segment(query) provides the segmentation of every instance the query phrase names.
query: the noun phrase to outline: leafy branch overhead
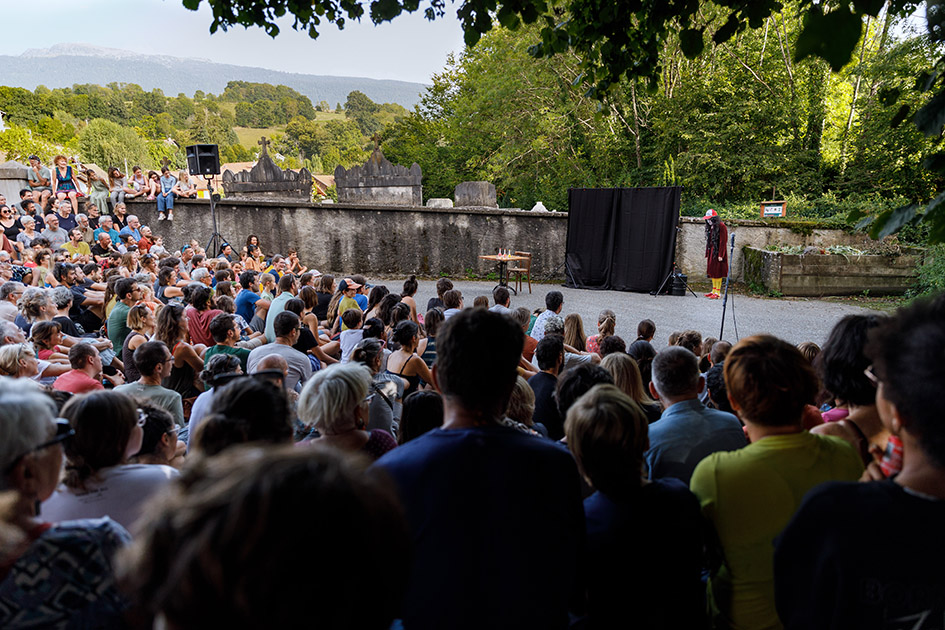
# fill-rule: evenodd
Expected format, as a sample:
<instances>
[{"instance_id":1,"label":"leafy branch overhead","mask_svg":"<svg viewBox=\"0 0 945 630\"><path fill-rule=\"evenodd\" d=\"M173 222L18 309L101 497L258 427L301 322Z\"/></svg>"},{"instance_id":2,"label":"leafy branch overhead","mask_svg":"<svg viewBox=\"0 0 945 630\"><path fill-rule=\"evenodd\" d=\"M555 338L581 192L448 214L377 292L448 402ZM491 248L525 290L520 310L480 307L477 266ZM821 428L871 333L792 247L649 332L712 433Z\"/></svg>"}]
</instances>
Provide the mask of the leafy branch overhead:
<instances>
[{"instance_id":1,"label":"leafy branch overhead","mask_svg":"<svg viewBox=\"0 0 945 630\"><path fill-rule=\"evenodd\" d=\"M584 89L586 97L608 100L619 84L639 80L655 91L665 70L661 54L667 41L677 39L680 52L688 59L697 59L709 46L725 44L727 55L734 37L750 29L767 29L771 17L781 14L784 7L780 0L463 0L457 11L467 45L472 46L497 25L514 31L527 24L536 34L528 51L534 58L549 59L570 51L579 63L571 85ZM327 23L343 29L347 21L367 18L376 24L394 19L401 14L422 11L428 20L445 17L446 0L206 0L213 12L210 32L239 25L261 27L274 38L280 31L276 22L288 17L294 20L292 27L315 38ZM795 63L811 57L823 59L835 73L850 64L872 20L882 14L900 17L912 15L922 3L911 0L795 0L789 3L802 25L791 56ZM921 105L901 105L892 120L893 127L909 122L931 138L939 139L945 126L945 57L917 79L915 89L929 94ZM928 203L916 198L911 204L862 219L874 237L889 235L908 223L929 222L932 241L945 241L945 203L938 197ZM945 9L939 0L926 2L930 40L940 47L945 38ZM937 176L945 175L945 152L929 156L924 165ZM899 89L885 89L877 96L884 106L896 105L901 94ZM197 9L203 0L182 0L186 8Z\"/></svg>"},{"instance_id":2,"label":"leafy branch overhead","mask_svg":"<svg viewBox=\"0 0 945 630\"><path fill-rule=\"evenodd\" d=\"M642 78L654 85L660 73L659 51L662 43L670 34L678 33L684 55L693 59L702 52L707 37L719 45L747 28L760 28L768 17L782 9L779 0L563 0L464 0L457 11L467 45L475 45L496 23L510 29L537 22L541 25L540 38L528 51L535 57L548 57L570 50L582 59L581 80L590 86L591 93L601 95L622 78ZM320 29L328 22L343 30L348 20L360 20L367 15L374 24L390 21L401 14L422 10L429 21L445 16L446 0L235 0L206 0L213 12L210 33L238 25L262 27L273 38L281 32L276 20L290 15L294 19L292 27L317 39ZM806 22L795 52L798 60L814 54L823 58L837 71L849 61L862 32L864 16L877 17L887 0L854 0L851 4L841 3L825 13L823 3L801 0ZM724 12L719 28L702 17L702 9L713 5ZM890 9L899 13L914 11L916 1L892 0ZM203 0L182 0L185 7L196 10Z\"/></svg>"}]
</instances>

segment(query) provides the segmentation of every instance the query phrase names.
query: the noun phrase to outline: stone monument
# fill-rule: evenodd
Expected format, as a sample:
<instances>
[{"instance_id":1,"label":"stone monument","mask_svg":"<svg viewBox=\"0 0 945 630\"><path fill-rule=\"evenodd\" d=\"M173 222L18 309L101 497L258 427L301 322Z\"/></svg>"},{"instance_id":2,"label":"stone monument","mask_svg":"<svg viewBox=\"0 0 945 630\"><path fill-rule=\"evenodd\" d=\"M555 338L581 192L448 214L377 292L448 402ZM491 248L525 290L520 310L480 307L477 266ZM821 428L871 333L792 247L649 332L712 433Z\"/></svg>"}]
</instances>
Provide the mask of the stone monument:
<instances>
[{"instance_id":1,"label":"stone monument","mask_svg":"<svg viewBox=\"0 0 945 630\"><path fill-rule=\"evenodd\" d=\"M496 187L492 183L483 181L476 181L474 182L463 182L456 186L454 193L455 203L455 207L479 207L498 208Z\"/></svg>"},{"instance_id":2,"label":"stone monument","mask_svg":"<svg viewBox=\"0 0 945 630\"><path fill-rule=\"evenodd\" d=\"M385 158L380 149L377 138L375 138L375 148L367 162L363 165L346 169L339 165L334 171L334 175L339 203L356 204L407 206L422 206L422 174L420 166L415 163L408 169L403 166L393 164Z\"/></svg>"},{"instance_id":3,"label":"stone monument","mask_svg":"<svg viewBox=\"0 0 945 630\"><path fill-rule=\"evenodd\" d=\"M260 198L306 200L311 200L313 180L312 175L305 167L298 171L280 169L268 155L267 149L269 141L263 136L259 142L262 150L257 163L252 169L234 173L227 169L223 174L223 189L228 197L239 198Z\"/></svg>"},{"instance_id":4,"label":"stone monument","mask_svg":"<svg viewBox=\"0 0 945 630\"><path fill-rule=\"evenodd\" d=\"M28 183L27 174L28 166L16 161L10 161L0 164L0 193L6 197L8 205L19 202L19 189L28 188Z\"/></svg>"}]
</instances>

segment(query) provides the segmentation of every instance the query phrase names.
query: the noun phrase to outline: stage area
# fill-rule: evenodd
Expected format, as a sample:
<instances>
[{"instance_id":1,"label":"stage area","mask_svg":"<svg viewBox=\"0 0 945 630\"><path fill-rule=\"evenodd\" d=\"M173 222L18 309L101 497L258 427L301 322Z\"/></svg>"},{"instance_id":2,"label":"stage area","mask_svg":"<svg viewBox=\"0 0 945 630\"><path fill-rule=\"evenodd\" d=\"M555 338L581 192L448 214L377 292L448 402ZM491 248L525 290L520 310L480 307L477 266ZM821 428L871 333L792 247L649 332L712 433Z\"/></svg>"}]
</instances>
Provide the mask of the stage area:
<instances>
[{"instance_id":1,"label":"stage area","mask_svg":"<svg viewBox=\"0 0 945 630\"><path fill-rule=\"evenodd\" d=\"M702 297L702 291L696 299L688 291L685 297L664 296L654 297L644 293L571 289L559 285L533 283L531 295L527 292L511 298L511 307L525 306L532 310L544 306L544 297L547 291L558 290L565 296L561 316L577 312L583 317L586 335L596 334L597 317L602 309L611 308L617 315L616 333L629 343L636 339L636 323L645 318L653 319L658 330L652 344L658 350L665 346L670 332L694 329L706 336L718 337L722 313L722 300L710 300ZM765 299L736 295L728 302L724 338L734 343L736 338L732 315L733 300L740 338L761 333L770 333L795 344L808 340L822 345L834 324L846 314L872 312L861 307L811 299ZM453 280L454 286L463 293L465 306L471 306L476 296L484 295L490 298L495 282ZM424 309L428 300L435 295L435 280L421 280L416 300L419 308ZM403 279L374 280L369 278L371 284L383 284L393 292L401 291Z\"/></svg>"}]
</instances>

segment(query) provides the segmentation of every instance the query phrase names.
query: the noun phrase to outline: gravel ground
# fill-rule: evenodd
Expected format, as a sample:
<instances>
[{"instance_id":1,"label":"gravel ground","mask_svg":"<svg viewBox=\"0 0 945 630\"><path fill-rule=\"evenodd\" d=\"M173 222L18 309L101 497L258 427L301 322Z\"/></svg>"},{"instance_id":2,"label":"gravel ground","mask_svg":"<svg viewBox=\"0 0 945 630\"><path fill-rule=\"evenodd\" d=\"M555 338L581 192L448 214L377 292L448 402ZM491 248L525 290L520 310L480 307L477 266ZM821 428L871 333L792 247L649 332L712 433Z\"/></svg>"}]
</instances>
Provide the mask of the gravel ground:
<instances>
[{"instance_id":1,"label":"gravel ground","mask_svg":"<svg viewBox=\"0 0 945 630\"><path fill-rule=\"evenodd\" d=\"M525 306L532 310L544 306L544 296L550 290L560 290L564 296L562 315L578 312L582 317L587 335L595 334L597 317L602 309L611 308L617 315L616 333L629 343L636 338L636 326L641 319L649 318L655 322L657 330L653 343L656 348L664 347L670 333L690 329L698 330L705 336L719 337L723 308L722 300L712 300L702 297L703 292L696 291L697 298L687 292L685 297L657 296L641 293L572 289L557 285L532 283L532 294L527 291L511 299L511 307ZM846 314L874 312L861 307L806 298L787 298L769 299L730 294L725 315L724 339L734 342L740 338L759 333L770 333L795 344L805 341L812 341L822 345L834 324ZM482 295L490 298L495 281L454 281L454 286L463 292L465 306L471 306L475 297ZM417 298L418 306L423 309L429 299L435 296L435 280L421 280ZM401 290L403 279L368 279L370 284L383 284L393 291Z\"/></svg>"}]
</instances>

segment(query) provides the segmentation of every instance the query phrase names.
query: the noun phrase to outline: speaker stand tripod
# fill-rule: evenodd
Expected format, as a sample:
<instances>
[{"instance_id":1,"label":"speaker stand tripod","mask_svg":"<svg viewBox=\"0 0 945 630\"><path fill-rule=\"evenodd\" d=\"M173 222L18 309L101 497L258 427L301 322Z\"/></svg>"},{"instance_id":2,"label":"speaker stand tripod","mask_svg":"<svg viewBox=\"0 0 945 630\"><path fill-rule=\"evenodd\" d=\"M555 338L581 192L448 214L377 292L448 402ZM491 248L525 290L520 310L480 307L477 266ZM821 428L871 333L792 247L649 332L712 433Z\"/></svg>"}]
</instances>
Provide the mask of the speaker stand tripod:
<instances>
[{"instance_id":1,"label":"speaker stand tripod","mask_svg":"<svg viewBox=\"0 0 945 630\"><path fill-rule=\"evenodd\" d=\"M211 245L215 250L214 256L219 256L221 252L223 245L229 242L224 236L217 231L217 223L215 211L215 205L219 195L215 194L212 184L213 175L204 175L210 197L210 207L213 231L205 249L208 253L214 250Z\"/></svg>"},{"instance_id":2,"label":"speaker stand tripod","mask_svg":"<svg viewBox=\"0 0 945 630\"><path fill-rule=\"evenodd\" d=\"M674 285L677 280L681 280L682 275L678 268L674 259L671 271L668 274L664 279L658 289L649 293L653 296L657 296L662 294L665 286L672 278ZM682 280L683 283L688 291L693 294L694 297L698 297L686 280Z\"/></svg>"}]
</instances>

